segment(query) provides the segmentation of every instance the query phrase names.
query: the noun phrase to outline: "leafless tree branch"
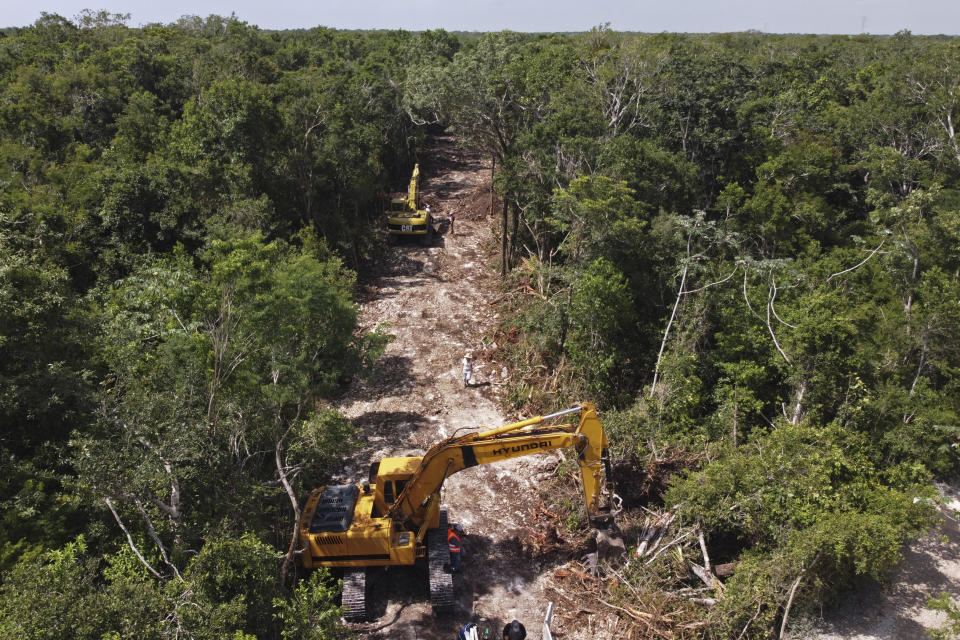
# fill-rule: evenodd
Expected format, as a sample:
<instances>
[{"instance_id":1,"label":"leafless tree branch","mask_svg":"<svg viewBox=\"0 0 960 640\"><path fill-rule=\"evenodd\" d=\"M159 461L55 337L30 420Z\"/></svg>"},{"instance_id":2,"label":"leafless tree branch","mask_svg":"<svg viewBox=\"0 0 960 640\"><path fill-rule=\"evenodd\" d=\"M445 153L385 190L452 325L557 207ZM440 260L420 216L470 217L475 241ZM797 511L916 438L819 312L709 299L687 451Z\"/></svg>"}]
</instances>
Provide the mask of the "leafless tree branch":
<instances>
[{"instance_id":1,"label":"leafless tree branch","mask_svg":"<svg viewBox=\"0 0 960 640\"><path fill-rule=\"evenodd\" d=\"M163 578L146 560L135 544L130 533L123 523L120 517L114 507L110 498L104 498L104 501L112 513L116 521L126 536L129 546L143 565L156 577L162 580Z\"/></svg>"},{"instance_id":2,"label":"leafless tree branch","mask_svg":"<svg viewBox=\"0 0 960 640\"><path fill-rule=\"evenodd\" d=\"M782 324L793 329L797 327L781 319L777 313L774 304L777 293L777 288L775 282L775 280L771 275L772 295L769 301L770 310L771 310L775 318Z\"/></svg>"},{"instance_id":3,"label":"leafless tree branch","mask_svg":"<svg viewBox=\"0 0 960 640\"><path fill-rule=\"evenodd\" d=\"M787 363L791 363L791 361L780 345L773 330L770 318L771 314L771 304L768 298L768 301L766 319L766 325L777 350Z\"/></svg>"},{"instance_id":4,"label":"leafless tree branch","mask_svg":"<svg viewBox=\"0 0 960 640\"><path fill-rule=\"evenodd\" d=\"M151 519L138 498L135 498L134 501L144 520L147 525L149 534L157 546L159 550L164 563L170 567L178 579L182 581L183 579L178 569L170 560L165 547L159 537L153 524Z\"/></svg>"},{"instance_id":5,"label":"leafless tree branch","mask_svg":"<svg viewBox=\"0 0 960 640\"><path fill-rule=\"evenodd\" d=\"M878 252L885 242L886 238L885 236L879 245L873 250L870 253L866 258L859 263L850 268L841 271L833 274L829 276L826 280L827 283L833 278L840 275L847 273L856 269L863 265L868 261Z\"/></svg>"}]
</instances>

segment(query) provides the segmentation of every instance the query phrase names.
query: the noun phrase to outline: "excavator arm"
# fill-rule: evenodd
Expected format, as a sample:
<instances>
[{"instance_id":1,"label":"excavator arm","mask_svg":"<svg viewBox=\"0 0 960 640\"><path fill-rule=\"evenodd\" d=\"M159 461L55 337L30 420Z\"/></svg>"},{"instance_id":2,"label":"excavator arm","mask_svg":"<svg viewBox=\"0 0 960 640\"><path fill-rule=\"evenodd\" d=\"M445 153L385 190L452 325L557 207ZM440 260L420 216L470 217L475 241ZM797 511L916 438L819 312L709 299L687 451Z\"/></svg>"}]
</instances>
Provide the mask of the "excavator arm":
<instances>
[{"instance_id":1,"label":"excavator arm","mask_svg":"<svg viewBox=\"0 0 960 640\"><path fill-rule=\"evenodd\" d=\"M409 529L418 531L419 540L439 508L439 494L446 479L455 473L471 467L499 462L513 458L567 448L576 450L587 512L594 526L605 526L613 514L612 509L613 491L610 475L607 437L592 404L584 403L577 407L546 416L540 416L501 427L450 438L435 445L423 456L421 463L393 504L388 514L394 521L403 522ZM579 412L579 424L544 425L548 420Z\"/></svg>"},{"instance_id":2,"label":"excavator arm","mask_svg":"<svg viewBox=\"0 0 960 640\"><path fill-rule=\"evenodd\" d=\"M419 166L417 162L414 168L408 189L407 204L410 211L417 211L419 208Z\"/></svg>"}]
</instances>

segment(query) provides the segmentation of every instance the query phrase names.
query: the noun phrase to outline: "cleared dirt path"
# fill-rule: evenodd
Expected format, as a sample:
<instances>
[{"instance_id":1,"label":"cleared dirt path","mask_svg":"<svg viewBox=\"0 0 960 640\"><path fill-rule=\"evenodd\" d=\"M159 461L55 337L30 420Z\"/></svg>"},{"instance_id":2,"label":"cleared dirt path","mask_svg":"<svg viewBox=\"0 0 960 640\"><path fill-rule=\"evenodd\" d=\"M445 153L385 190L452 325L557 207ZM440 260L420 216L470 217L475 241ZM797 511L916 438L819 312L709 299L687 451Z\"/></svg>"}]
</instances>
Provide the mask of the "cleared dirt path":
<instances>
[{"instance_id":1,"label":"cleared dirt path","mask_svg":"<svg viewBox=\"0 0 960 640\"><path fill-rule=\"evenodd\" d=\"M490 341L497 318L490 303L497 295L496 277L488 268L495 248L489 215L489 164L455 147L451 138L438 138L421 163L424 200L429 205L441 231L429 249L412 242L391 246L385 241L362 275L361 326L368 331L382 324L395 338L388 347L375 378L353 386L337 407L361 429L369 445L345 468L340 480L351 481L365 477L370 463L386 456L421 455L429 446L459 430L474 430L481 425L498 426L518 418L502 414L498 395L507 372L496 360L496 344ZM535 499L537 477L552 474L560 455L530 457L464 471L448 480L442 497L453 522L460 522L467 530L463 571L453 579L459 611L451 617L436 618L431 610L424 568L396 568L372 571L368 580L375 621L352 627L364 638L446 640L456 637L456 629L469 620L483 620L495 637L506 621L516 618L527 624L530 640L537 639L546 604L538 565L523 552L519 541ZM462 388L461 360L467 351L473 353L475 386ZM455 212L455 233L449 233L445 215Z\"/></svg>"}]
</instances>

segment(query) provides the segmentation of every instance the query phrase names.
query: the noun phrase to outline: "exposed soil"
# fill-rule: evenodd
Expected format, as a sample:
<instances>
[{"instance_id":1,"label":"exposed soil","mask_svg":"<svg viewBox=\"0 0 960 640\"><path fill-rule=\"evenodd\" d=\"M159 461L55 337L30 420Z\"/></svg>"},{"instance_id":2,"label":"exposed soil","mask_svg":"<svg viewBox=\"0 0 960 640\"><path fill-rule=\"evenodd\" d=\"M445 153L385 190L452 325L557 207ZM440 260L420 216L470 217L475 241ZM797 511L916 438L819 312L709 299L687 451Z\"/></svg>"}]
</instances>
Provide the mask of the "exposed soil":
<instances>
[{"instance_id":1,"label":"exposed soil","mask_svg":"<svg viewBox=\"0 0 960 640\"><path fill-rule=\"evenodd\" d=\"M368 444L338 480L355 480L365 477L370 463L385 456L420 455L431 445L457 431L505 424L520 417L503 413L499 396L508 371L497 359L497 345L489 341L498 317L490 301L496 298L496 277L489 268L495 251L489 214L489 162L455 147L451 138L437 138L421 164L424 203L429 204L439 230L431 248L405 242L393 247L386 242L361 275L361 327L367 331L383 324L395 338L387 348L374 379L353 386L337 407L363 431ZM458 610L453 616L436 617L430 607L425 567L371 570L368 580L374 622L352 626L361 638L420 639L455 639L458 627L471 620L483 622L495 637L504 624L515 618L526 624L530 638L537 638L549 598L541 576L546 568L523 550L526 528L537 501L539 481L551 475L562 456L554 453L469 469L448 479L442 496L452 522L460 522L467 531L462 572L453 577ZM463 388L460 362L468 351L474 355L474 386ZM446 214L455 213L454 233L450 232Z\"/></svg>"}]
</instances>

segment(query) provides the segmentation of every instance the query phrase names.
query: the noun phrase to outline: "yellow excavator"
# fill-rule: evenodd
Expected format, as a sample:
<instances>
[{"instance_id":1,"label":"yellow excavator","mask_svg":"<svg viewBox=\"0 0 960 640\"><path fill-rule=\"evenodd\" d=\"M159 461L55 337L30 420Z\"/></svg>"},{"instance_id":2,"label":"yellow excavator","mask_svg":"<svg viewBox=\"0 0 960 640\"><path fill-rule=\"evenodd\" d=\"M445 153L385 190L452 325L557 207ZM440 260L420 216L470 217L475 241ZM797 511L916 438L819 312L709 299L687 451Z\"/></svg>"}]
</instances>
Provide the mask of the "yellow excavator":
<instances>
[{"instance_id":1,"label":"yellow excavator","mask_svg":"<svg viewBox=\"0 0 960 640\"><path fill-rule=\"evenodd\" d=\"M399 237L408 236L418 237L420 242L424 246L428 246L432 243L433 229L433 221L428 208L420 208L420 180L419 165L415 164L406 197L391 198L387 219L388 234L391 242L396 242Z\"/></svg>"},{"instance_id":2,"label":"yellow excavator","mask_svg":"<svg viewBox=\"0 0 960 640\"><path fill-rule=\"evenodd\" d=\"M420 558L427 557L431 603L436 613L448 613L454 606L452 575L443 569L448 559L446 510L440 507L441 491L447 478L468 468L569 447L575 449L580 470L587 514L593 527L602 528L609 526L618 507L610 476L607 438L593 404L583 403L577 407L491 429L452 436L432 446L422 457L387 457L371 465L369 479L357 484L323 486L310 493L298 525L304 567L344 567L343 604L347 620L366 620L366 567L412 565ZM578 412L580 420L575 424L545 424L557 418Z\"/></svg>"}]
</instances>

